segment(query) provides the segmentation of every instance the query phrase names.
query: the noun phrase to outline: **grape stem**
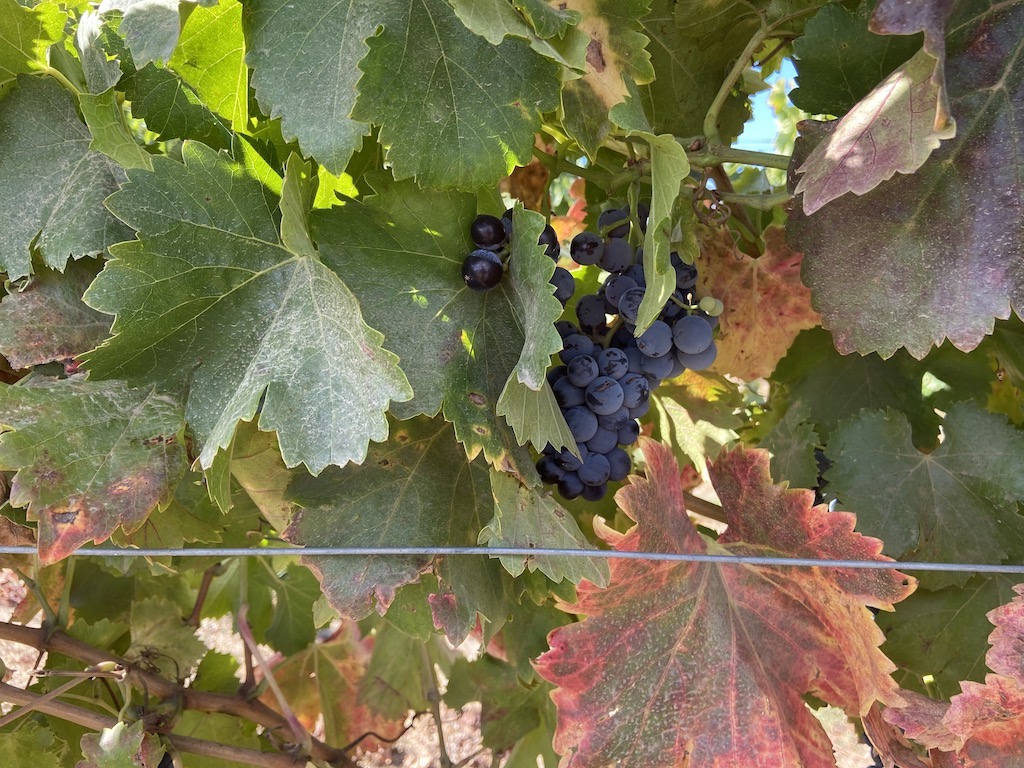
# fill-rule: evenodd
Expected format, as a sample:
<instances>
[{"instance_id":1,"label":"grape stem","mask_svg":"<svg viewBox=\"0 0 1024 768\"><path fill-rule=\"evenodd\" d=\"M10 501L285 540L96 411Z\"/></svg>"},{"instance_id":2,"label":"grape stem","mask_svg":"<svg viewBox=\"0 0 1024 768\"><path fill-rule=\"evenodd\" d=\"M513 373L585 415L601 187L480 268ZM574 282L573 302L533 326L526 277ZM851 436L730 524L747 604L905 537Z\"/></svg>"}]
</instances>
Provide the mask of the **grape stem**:
<instances>
[{"instance_id":1,"label":"grape stem","mask_svg":"<svg viewBox=\"0 0 1024 768\"><path fill-rule=\"evenodd\" d=\"M695 149L687 151L687 158L692 167L711 167L725 163L732 163L788 170L791 158L787 155L755 151L735 148L701 137L680 140L684 147L691 147Z\"/></svg>"}]
</instances>

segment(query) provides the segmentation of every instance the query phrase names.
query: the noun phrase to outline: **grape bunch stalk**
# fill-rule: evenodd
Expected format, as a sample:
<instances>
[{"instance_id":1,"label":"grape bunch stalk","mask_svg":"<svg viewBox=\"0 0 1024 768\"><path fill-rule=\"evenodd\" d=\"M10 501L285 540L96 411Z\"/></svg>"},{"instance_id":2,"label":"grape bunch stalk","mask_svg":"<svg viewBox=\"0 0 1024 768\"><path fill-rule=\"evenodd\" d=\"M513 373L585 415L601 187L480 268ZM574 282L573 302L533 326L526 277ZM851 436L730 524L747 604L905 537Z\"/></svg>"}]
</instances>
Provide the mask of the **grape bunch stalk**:
<instances>
[{"instance_id":1,"label":"grape bunch stalk","mask_svg":"<svg viewBox=\"0 0 1024 768\"><path fill-rule=\"evenodd\" d=\"M646 291L642 248L634 249L630 242L631 226L645 232L648 208L640 203L634 222L629 207L603 211L598 220L599 233L585 232L576 235L570 245L570 255L579 265L597 265L606 273L598 292L578 298L575 308L577 323L562 319L555 324L564 342L559 364L548 371L547 379L579 450L578 457L567 448L559 450L548 444L535 465L544 483L556 485L559 494L566 499L600 500L607 492L608 482L625 479L632 462L624 448L636 442L640 431L638 419L648 412L651 392L664 380L677 377L686 369L701 370L711 366L717 354L714 334L723 305L712 297L696 298L697 269L673 252L670 259L676 275L676 289L656 320L639 337L634 335L638 311ZM573 294L574 286L562 287L560 271L572 278L572 274L558 266L551 281L563 306ZM557 246L547 251L557 261L559 254Z\"/></svg>"}]
</instances>

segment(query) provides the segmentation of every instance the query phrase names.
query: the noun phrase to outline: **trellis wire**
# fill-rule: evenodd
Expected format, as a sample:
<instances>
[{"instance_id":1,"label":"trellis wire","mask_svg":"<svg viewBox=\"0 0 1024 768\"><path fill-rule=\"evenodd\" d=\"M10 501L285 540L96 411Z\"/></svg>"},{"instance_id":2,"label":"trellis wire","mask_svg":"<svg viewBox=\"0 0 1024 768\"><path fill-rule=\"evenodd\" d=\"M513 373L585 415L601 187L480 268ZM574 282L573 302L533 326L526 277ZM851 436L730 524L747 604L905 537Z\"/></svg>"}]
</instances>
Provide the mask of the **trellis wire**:
<instances>
[{"instance_id":1,"label":"trellis wire","mask_svg":"<svg viewBox=\"0 0 1024 768\"><path fill-rule=\"evenodd\" d=\"M71 556L102 557L235 557L291 555L314 557L407 556L488 556L569 557L599 559L637 560L793 567L826 567L847 569L962 572L975 573L1024 574L1024 565L901 561L887 560L856 560L678 553L581 549L575 548L495 547L268 547L264 548L135 548L115 549L89 548L76 550ZM15 555L32 555L37 552L33 546L0 546L0 554Z\"/></svg>"}]
</instances>

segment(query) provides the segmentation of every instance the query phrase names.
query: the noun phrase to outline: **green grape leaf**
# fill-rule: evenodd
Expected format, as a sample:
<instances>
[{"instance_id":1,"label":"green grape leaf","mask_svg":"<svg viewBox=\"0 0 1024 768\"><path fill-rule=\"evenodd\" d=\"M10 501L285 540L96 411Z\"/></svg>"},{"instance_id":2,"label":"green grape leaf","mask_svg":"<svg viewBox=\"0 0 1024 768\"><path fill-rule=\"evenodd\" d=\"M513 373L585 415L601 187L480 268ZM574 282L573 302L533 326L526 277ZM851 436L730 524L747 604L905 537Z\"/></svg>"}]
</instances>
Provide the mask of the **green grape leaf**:
<instances>
[{"instance_id":1,"label":"green grape leaf","mask_svg":"<svg viewBox=\"0 0 1024 768\"><path fill-rule=\"evenodd\" d=\"M831 743L809 712L803 697L807 692L851 712L866 712L874 701L901 703L897 687L890 676L893 666L877 648L884 639L865 605L887 610L913 590L913 580L894 570L864 571L660 562L637 560L612 560L610 585L604 589L582 583L576 601L561 608L585 617L550 633L551 649L534 663L540 676L557 686L551 695L559 714L554 746L566 762L581 766L755 765L769 753L775 765L834 766ZM709 471L729 526L714 543L703 538L686 513L679 469L669 448L645 439L641 444L648 478L633 477L616 499L635 525L623 534L598 521L598 533L618 551L704 553L881 560L880 542L853 532L854 516L811 506L810 492L789 490L771 482L766 451L739 449L720 455Z\"/></svg>"},{"instance_id":2,"label":"green grape leaf","mask_svg":"<svg viewBox=\"0 0 1024 768\"><path fill-rule=\"evenodd\" d=\"M363 465L329 469L317 478L297 476L288 493L301 507L284 535L289 541L306 546L359 547L392 546L475 546L480 529L493 517L494 505L485 463L470 460L454 439L449 425L438 419L421 418L392 424L389 442L373 446ZM329 601L344 618L364 618L375 607L382 615L391 603L398 587L414 582L431 567L432 557L421 555L301 558L316 574ZM474 624L477 610L494 622L503 615L498 563L481 558L445 558L433 565L440 583L439 592L431 596L436 625L443 627L451 640L461 642Z\"/></svg>"},{"instance_id":3,"label":"green grape leaf","mask_svg":"<svg viewBox=\"0 0 1024 768\"><path fill-rule=\"evenodd\" d=\"M101 93L117 85L122 75L120 59L107 55L107 47L112 44L120 51L123 46L113 42L116 36L105 24L103 17L96 11L88 10L79 17L75 38L75 44L90 93Z\"/></svg>"},{"instance_id":4,"label":"green grape leaf","mask_svg":"<svg viewBox=\"0 0 1024 768\"><path fill-rule=\"evenodd\" d=\"M102 0L97 11L103 15L118 10L123 16L119 26L119 32L127 41L136 65L140 67L155 61L167 61L171 56L178 42L180 31L179 7L185 2L195 2L207 6L215 4L217 0Z\"/></svg>"},{"instance_id":5,"label":"green grape leaf","mask_svg":"<svg viewBox=\"0 0 1024 768\"><path fill-rule=\"evenodd\" d=\"M0 85L15 79L17 75L30 72L33 68L46 65L46 49L61 37L66 15L53 4L41 4L39 8L26 7L15 0L0 0L0 68Z\"/></svg>"},{"instance_id":6,"label":"green grape leaf","mask_svg":"<svg viewBox=\"0 0 1024 768\"><path fill-rule=\"evenodd\" d=\"M923 50L891 74L842 118L795 171L801 176L795 192L801 194L804 213L810 215L835 199L849 192L859 195L865 194L896 174L914 174L943 140L952 139L956 133L955 121L947 120L940 132L935 130L935 110L927 108L936 104L937 88L932 81L937 61Z\"/></svg>"},{"instance_id":7,"label":"green grape leaf","mask_svg":"<svg viewBox=\"0 0 1024 768\"><path fill-rule=\"evenodd\" d=\"M531 547L593 549L580 530L575 518L558 504L549 494L525 487L515 478L496 470L490 470L490 484L494 499L494 518L480 531L479 544L497 547ZM520 576L527 567L531 571L539 570L555 583L566 579L577 585L583 578L600 586L607 585L608 573L607 563L601 558L590 559L543 556L521 556L503 555L498 558L507 571L514 577Z\"/></svg>"},{"instance_id":8,"label":"green grape leaf","mask_svg":"<svg viewBox=\"0 0 1024 768\"><path fill-rule=\"evenodd\" d=\"M1011 600L1015 594L1013 588L1020 578L998 575L975 575L962 586L950 586L936 591L918 590L900 605L898 613L880 613L875 617L887 638L883 650L897 665L918 675L932 675L935 695L947 699L961 691L960 682L967 680L983 682L986 672L985 657L988 647L986 639L992 627L986 618L988 612Z\"/></svg>"},{"instance_id":9,"label":"green grape leaf","mask_svg":"<svg viewBox=\"0 0 1024 768\"><path fill-rule=\"evenodd\" d=\"M0 423L13 431L0 436L0 467L16 471L11 490L11 505L28 508L28 519L39 521L39 552L43 563L56 562L90 540L100 544L120 525L128 533L139 528L156 505L167 502L187 463L182 442L183 421L180 406L171 399L154 394L152 390L129 389L119 382L98 382L71 380L41 380L32 386L8 387L0 391Z\"/></svg>"},{"instance_id":10,"label":"green grape leaf","mask_svg":"<svg viewBox=\"0 0 1024 768\"><path fill-rule=\"evenodd\" d=\"M814 450L820 440L812 425L806 422L810 417L810 408L800 400L790 405L785 414L775 425L759 444L760 448L767 450L772 454L770 467L772 476L789 482L791 487L814 488L817 484L818 468Z\"/></svg>"},{"instance_id":11,"label":"green grape leaf","mask_svg":"<svg viewBox=\"0 0 1024 768\"><path fill-rule=\"evenodd\" d=\"M158 736L146 732L144 722L140 720L130 725L121 721L97 734L86 734L82 736L80 745L84 759L78 763L78 768L158 768L165 751Z\"/></svg>"},{"instance_id":12,"label":"green grape leaf","mask_svg":"<svg viewBox=\"0 0 1024 768\"><path fill-rule=\"evenodd\" d=\"M528 336L539 340L541 350L552 340L547 327L556 317L549 317L541 327L523 328L520 317L531 316L518 299L551 274L551 262L534 259L513 268L491 292L469 290L461 276L461 263L473 247L467 232L476 212L476 198L468 194L419 190L411 181L385 183L377 179L378 195L312 214L313 230L323 261L341 275L359 299L368 321L385 334L388 348L397 353L415 394L410 402L393 405L392 412L402 420L418 414L434 415L443 408L445 418L454 423L457 436L472 457L482 449L490 462L511 464L518 472L529 473L530 462L503 419L496 416L494 408L521 356Z\"/></svg>"},{"instance_id":13,"label":"green grape leaf","mask_svg":"<svg viewBox=\"0 0 1024 768\"><path fill-rule=\"evenodd\" d=\"M315 640L315 628L313 624L313 605L321 594L318 582L308 569L292 563L281 573L273 573L271 583L276 595L271 623L266 630L266 641L275 649L286 655L296 654ZM269 562L263 561L267 575L271 575Z\"/></svg>"},{"instance_id":14,"label":"green grape leaf","mask_svg":"<svg viewBox=\"0 0 1024 768\"><path fill-rule=\"evenodd\" d=\"M804 34L793 43L798 87L790 91L789 98L795 106L809 114L843 115L862 99L883 79L920 49L921 36L874 35L867 27L872 3L863 2L853 11L838 3L829 3L807 22Z\"/></svg>"},{"instance_id":15,"label":"green grape leaf","mask_svg":"<svg viewBox=\"0 0 1024 768\"><path fill-rule=\"evenodd\" d=\"M6 214L0 230L0 268L13 280L31 273L30 247L39 251L46 266L63 271L69 258L98 255L111 244L130 237L131 233L103 208L103 200L118 188L119 170L104 156L89 149L91 137L86 127L77 117L74 100L55 80L22 75L18 79L18 86L3 99L0 111L0 195L6 202Z\"/></svg>"},{"instance_id":16,"label":"green grape leaf","mask_svg":"<svg viewBox=\"0 0 1024 768\"><path fill-rule=\"evenodd\" d=\"M102 153L124 168L142 168L152 171L152 156L136 142L124 121L124 116L115 91L111 88L97 95L83 93L79 97L79 101L85 121L93 137L89 150Z\"/></svg>"},{"instance_id":17,"label":"green grape leaf","mask_svg":"<svg viewBox=\"0 0 1024 768\"><path fill-rule=\"evenodd\" d=\"M167 504L151 512L143 526L129 534L120 529L114 531L111 538L113 544L120 547L171 548L183 547L187 543L199 543L216 544L222 542L225 528L229 521L212 502L202 486L202 475L190 472L185 474L178 483L172 498ZM230 521L241 520L241 515L237 515ZM166 565L170 566L170 558L165 558Z\"/></svg>"},{"instance_id":18,"label":"green grape leaf","mask_svg":"<svg viewBox=\"0 0 1024 768\"><path fill-rule=\"evenodd\" d=\"M700 418L700 414L692 409L694 398L684 386L665 385L659 388L651 397L656 419L652 419L659 437L664 441L675 446L690 460L698 471L702 471L709 459L714 459L721 451L724 446L738 437L736 430L741 424L740 419L726 417L724 422L718 419L709 420Z\"/></svg>"},{"instance_id":19,"label":"green grape leaf","mask_svg":"<svg viewBox=\"0 0 1024 768\"><path fill-rule=\"evenodd\" d=\"M809 419L822 439L827 441L831 432L841 420L854 416L864 408L879 409L892 408L903 412L912 423L915 445L933 446L939 423L938 418L921 393L921 366L904 352L884 361L877 355L840 355L833 346L830 334L819 327L801 332L775 370L772 379L788 386L791 400L804 402L810 410Z\"/></svg>"},{"instance_id":20,"label":"green grape leaf","mask_svg":"<svg viewBox=\"0 0 1024 768\"><path fill-rule=\"evenodd\" d=\"M189 710L184 710L175 724L174 734L257 751L261 750L261 738L256 732L256 725L250 721L230 715ZM251 763L240 763L228 760L222 757L212 757L190 753L186 759L188 768L251 768ZM232 677L233 687L224 693L237 694L238 680ZM217 654L209 653L206 658Z\"/></svg>"},{"instance_id":21,"label":"green grape leaf","mask_svg":"<svg viewBox=\"0 0 1024 768\"><path fill-rule=\"evenodd\" d=\"M138 71L127 75L120 81L131 104L132 115L146 121L146 126L164 140L173 139L194 139L215 148L227 148L231 146L231 135L224 123L200 100L199 96L172 71L149 64Z\"/></svg>"},{"instance_id":22,"label":"green grape leaf","mask_svg":"<svg viewBox=\"0 0 1024 768\"><path fill-rule=\"evenodd\" d=\"M1024 6L991 7L974 2L959 5L948 41L948 82L953 114L960 121L957 138L943 143L914 175L898 175L862 196L845 195L808 217L796 207L786 224L791 245L804 252L803 278L840 351L878 352L885 358L902 346L919 359L946 338L961 350L973 349L993 329L993 318L1008 318L1011 308L1024 313L1024 226L1017 210L1024 194L1022 134L1014 116L1024 108L1024 71L1015 64L1024 46Z\"/></svg>"},{"instance_id":23,"label":"green grape leaf","mask_svg":"<svg viewBox=\"0 0 1024 768\"><path fill-rule=\"evenodd\" d=\"M209 469L218 450L229 445L238 420L252 421L261 402L260 429L277 431L286 465L305 464L316 474L328 465L363 460L368 441L385 439L388 427L383 414L391 400L405 400L412 394L394 356L381 347L382 336L364 323L356 299L336 274L313 254L290 251L279 239L271 195L239 167L200 144L189 143L183 148L184 164L160 157L154 161L154 173L133 172L127 189L107 201L110 208L140 231L138 240L120 245L85 297L90 306L116 316L112 339L86 357L93 376L151 383L168 390L187 391L186 416L200 446L199 463Z\"/></svg>"},{"instance_id":24,"label":"green grape leaf","mask_svg":"<svg viewBox=\"0 0 1024 768\"><path fill-rule=\"evenodd\" d=\"M11 768L63 768L68 745L50 730L41 726L29 719L16 730L6 730L0 733L0 753L4 754L5 764Z\"/></svg>"},{"instance_id":25,"label":"green grape leaf","mask_svg":"<svg viewBox=\"0 0 1024 768\"><path fill-rule=\"evenodd\" d=\"M16 370L50 362L68 360L95 347L106 337L110 326L109 318L93 310L82 302L81 297L94 278L97 270L94 265L83 262L74 262L68 265L63 275L49 270L40 271L22 290L9 293L0 300L0 352Z\"/></svg>"},{"instance_id":26,"label":"green grape leaf","mask_svg":"<svg viewBox=\"0 0 1024 768\"><path fill-rule=\"evenodd\" d=\"M178 44L167 66L179 75L194 91L203 104L226 120L235 131L242 131L248 129L248 71L244 61L245 47L242 28L242 7L238 0L220 0L219 4L194 8L182 29Z\"/></svg>"},{"instance_id":27,"label":"green grape leaf","mask_svg":"<svg viewBox=\"0 0 1024 768\"><path fill-rule=\"evenodd\" d=\"M933 452L921 454L911 442L911 427L904 415L894 411L870 411L841 424L828 442L828 455L835 463L825 476L842 505L857 512L859 529L884 541L887 555L926 561L996 563L1024 558L1024 518L1019 514L1018 504L1024 501L1024 436L1007 424L1003 417L986 412L970 402L951 405L943 424L944 439ZM930 588L965 584L968 573L935 573L921 579Z\"/></svg>"},{"instance_id":28,"label":"green grape leaf","mask_svg":"<svg viewBox=\"0 0 1024 768\"><path fill-rule=\"evenodd\" d=\"M387 158L397 179L415 177L421 185L440 188L474 189L492 183L529 160L540 115L557 107L558 68L517 39L507 40L495 48L466 29L445 0L414 0L379 19L384 28L368 40L370 50L359 65L363 73L358 85L359 94L352 112L352 118L380 125L380 141L387 149Z\"/></svg>"},{"instance_id":29,"label":"green grape leaf","mask_svg":"<svg viewBox=\"0 0 1024 768\"><path fill-rule=\"evenodd\" d=\"M358 697L359 703L382 715L399 721L405 718L410 710L421 711L431 708L423 683L423 646L431 650L436 649L434 640L428 636L421 640L409 636L393 625L384 624L375 633L372 655L365 675L360 682Z\"/></svg>"},{"instance_id":30,"label":"green grape leaf","mask_svg":"<svg viewBox=\"0 0 1024 768\"><path fill-rule=\"evenodd\" d=\"M558 4L549 4L542 0L512 0L512 5L526 17L541 38L546 39L557 36L562 37L571 31L572 27L580 23L583 14Z\"/></svg>"},{"instance_id":31,"label":"green grape leaf","mask_svg":"<svg viewBox=\"0 0 1024 768\"><path fill-rule=\"evenodd\" d=\"M558 448L569 447L572 451L576 446L575 441L555 398L550 386L545 380L539 390L535 391L511 377L507 381L496 406L496 414L504 417L515 433L516 441L522 446L528 442L535 446L542 447L549 443Z\"/></svg>"},{"instance_id":32,"label":"green grape leaf","mask_svg":"<svg viewBox=\"0 0 1024 768\"><path fill-rule=\"evenodd\" d=\"M130 660L143 659L145 663L158 670L169 679L182 680L188 677L190 671L207 652L207 648L195 634L195 629L184 623L184 618L176 605L163 596L151 596L133 601L131 609L131 644L124 656Z\"/></svg>"}]
</instances>

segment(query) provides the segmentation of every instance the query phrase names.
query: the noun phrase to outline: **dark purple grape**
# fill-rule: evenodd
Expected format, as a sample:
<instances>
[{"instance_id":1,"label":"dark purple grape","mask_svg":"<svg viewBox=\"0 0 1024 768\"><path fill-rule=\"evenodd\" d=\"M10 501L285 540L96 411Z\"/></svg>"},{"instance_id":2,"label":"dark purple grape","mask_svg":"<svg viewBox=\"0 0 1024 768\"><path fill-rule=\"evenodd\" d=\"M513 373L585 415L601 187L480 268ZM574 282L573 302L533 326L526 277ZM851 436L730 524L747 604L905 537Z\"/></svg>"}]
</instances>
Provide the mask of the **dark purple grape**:
<instances>
[{"instance_id":1,"label":"dark purple grape","mask_svg":"<svg viewBox=\"0 0 1024 768\"><path fill-rule=\"evenodd\" d=\"M570 243L570 257L580 265L590 265L597 264L602 255L604 248L603 240L597 235L591 232L583 232L576 235Z\"/></svg>"},{"instance_id":2,"label":"dark purple grape","mask_svg":"<svg viewBox=\"0 0 1024 768\"><path fill-rule=\"evenodd\" d=\"M642 363L644 355L639 349L634 346L632 346L625 349L624 351L627 357L628 365L627 373L642 374Z\"/></svg>"},{"instance_id":3,"label":"dark purple grape","mask_svg":"<svg viewBox=\"0 0 1024 768\"><path fill-rule=\"evenodd\" d=\"M549 369L546 376L548 384L553 386L558 380L566 375L567 371L567 367L564 365L557 365Z\"/></svg>"},{"instance_id":4,"label":"dark purple grape","mask_svg":"<svg viewBox=\"0 0 1024 768\"><path fill-rule=\"evenodd\" d=\"M585 400L585 390L575 385L566 376L559 379L552 385L552 389L555 399L559 406L563 410L584 404Z\"/></svg>"},{"instance_id":5,"label":"dark purple grape","mask_svg":"<svg viewBox=\"0 0 1024 768\"><path fill-rule=\"evenodd\" d=\"M596 486L608 481L610 470L609 462L603 454L591 452L579 470L578 475L580 479L585 485Z\"/></svg>"},{"instance_id":6,"label":"dark purple grape","mask_svg":"<svg viewBox=\"0 0 1024 768\"><path fill-rule=\"evenodd\" d=\"M651 404L650 399L648 398L635 407L630 409L630 415L632 419L638 419L646 415L650 408Z\"/></svg>"},{"instance_id":7,"label":"dark purple grape","mask_svg":"<svg viewBox=\"0 0 1024 768\"><path fill-rule=\"evenodd\" d=\"M499 218L488 214L479 214L471 224L470 235L473 242L478 248L490 250L498 250L507 240L504 226Z\"/></svg>"},{"instance_id":8,"label":"dark purple grape","mask_svg":"<svg viewBox=\"0 0 1024 768\"><path fill-rule=\"evenodd\" d=\"M580 496L583 492L585 487L576 472L568 472L558 483L557 487L560 495L567 500L571 500Z\"/></svg>"},{"instance_id":9,"label":"dark purple grape","mask_svg":"<svg viewBox=\"0 0 1024 768\"><path fill-rule=\"evenodd\" d=\"M560 254L560 246L556 232L550 224L547 224L541 234L538 240L538 245L545 245L545 254L557 261Z\"/></svg>"},{"instance_id":10,"label":"dark purple grape","mask_svg":"<svg viewBox=\"0 0 1024 768\"><path fill-rule=\"evenodd\" d=\"M565 411L564 415L570 431L578 444L585 443L594 436L598 428L596 414L589 408L585 406L576 406Z\"/></svg>"},{"instance_id":11,"label":"dark purple grape","mask_svg":"<svg viewBox=\"0 0 1024 768\"><path fill-rule=\"evenodd\" d=\"M571 299L575 291L575 280L569 271L561 267L556 266L553 274L549 281L555 288L554 296L560 301L563 306Z\"/></svg>"},{"instance_id":12,"label":"dark purple grape","mask_svg":"<svg viewBox=\"0 0 1024 768\"><path fill-rule=\"evenodd\" d=\"M681 363L675 353L671 355L667 356L673 363L672 367L668 374L668 375L663 378L669 379L673 379L681 375L687 368Z\"/></svg>"},{"instance_id":13,"label":"dark purple grape","mask_svg":"<svg viewBox=\"0 0 1024 768\"><path fill-rule=\"evenodd\" d=\"M639 423L632 419L618 431L618 443L621 445L631 445L637 441L640 431Z\"/></svg>"},{"instance_id":14,"label":"dark purple grape","mask_svg":"<svg viewBox=\"0 0 1024 768\"><path fill-rule=\"evenodd\" d=\"M638 202L637 209L637 217L642 232L646 233L650 210L649 206L643 202Z\"/></svg>"},{"instance_id":15,"label":"dark purple grape","mask_svg":"<svg viewBox=\"0 0 1024 768\"><path fill-rule=\"evenodd\" d=\"M687 368L696 371L704 370L712 365L717 356L717 348L713 341L708 348L699 353L694 354L690 354L677 350L676 355L679 362Z\"/></svg>"},{"instance_id":16,"label":"dark purple grape","mask_svg":"<svg viewBox=\"0 0 1024 768\"><path fill-rule=\"evenodd\" d=\"M629 409L623 406L611 414L600 416L598 418L599 429L603 429L611 431L616 431L629 421Z\"/></svg>"},{"instance_id":17,"label":"dark purple grape","mask_svg":"<svg viewBox=\"0 0 1024 768\"><path fill-rule=\"evenodd\" d=\"M713 331L706 319L698 315L688 315L677 319L673 327L673 343L680 352L688 354L698 354L704 351L712 344L713 336ZM689 368L693 367L683 361Z\"/></svg>"},{"instance_id":18,"label":"dark purple grape","mask_svg":"<svg viewBox=\"0 0 1024 768\"><path fill-rule=\"evenodd\" d=\"M679 290L688 291L693 289L697 282L698 272L696 266L692 264L687 264L680 259L677 264L673 259L676 275L676 285ZM673 252L672 256L677 256Z\"/></svg>"},{"instance_id":19,"label":"dark purple grape","mask_svg":"<svg viewBox=\"0 0 1024 768\"><path fill-rule=\"evenodd\" d=\"M537 471L544 483L549 484L553 484L558 482L563 478L565 471L558 463L554 457L548 456L543 456L536 464Z\"/></svg>"},{"instance_id":20,"label":"dark purple grape","mask_svg":"<svg viewBox=\"0 0 1024 768\"><path fill-rule=\"evenodd\" d=\"M628 373L621 381L621 387L624 396L620 405L624 405L628 408L633 409L649 398L650 392L650 386L648 381L642 373Z\"/></svg>"},{"instance_id":21,"label":"dark purple grape","mask_svg":"<svg viewBox=\"0 0 1024 768\"><path fill-rule=\"evenodd\" d=\"M587 501L594 502L600 501L607 493L607 483L603 483L595 486L588 485L584 485L581 495L582 498Z\"/></svg>"},{"instance_id":22,"label":"dark purple grape","mask_svg":"<svg viewBox=\"0 0 1024 768\"><path fill-rule=\"evenodd\" d=\"M640 288L635 288L625 292L620 299L619 304L619 314L626 320L632 323L636 322L637 315L639 308L644 296L644 290Z\"/></svg>"},{"instance_id":23,"label":"dark purple grape","mask_svg":"<svg viewBox=\"0 0 1024 768\"><path fill-rule=\"evenodd\" d=\"M513 230L512 221L514 209L509 208L501 215L501 222L505 230L507 239L511 240Z\"/></svg>"},{"instance_id":24,"label":"dark purple grape","mask_svg":"<svg viewBox=\"0 0 1024 768\"><path fill-rule=\"evenodd\" d=\"M619 481L626 478L631 467L631 461L629 456L625 451L620 448L616 447L606 454L610 469L609 476L609 481Z\"/></svg>"},{"instance_id":25,"label":"dark purple grape","mask_svg":"<svg viewBox=\"0 0 1024 768\"><path fill-rule=\"evenodd\" d=\"M635 347L635 339L630 328L624 325L620 325L612 336L609 343L610 347L625 350L631 347Z\"/></svg>"},{"instance_id":26,"label":"dark purple grape","mask_svg":"<svg viewBox=\"0 0 1024 768\"><path fill-rule=\"evenodd\" d=\"M663 309L659 318L671 325L674 320L685 313L685 309L674 301L670 300Z\"/></svg>"},{"instance_id":27,"label":"dark purple grape","mask_svg":"<svg viewBox=\"0 0 1024 768\"><path fill-rule=\"evenodd\" d=\"M605 323L605 311L603 299L598 296L592 295L582 296L576 304L576 313L581 329L590 329L598 327Z\"/></svg>"},{"instance_id":28,"label":"dark purple grape","mask_svg":"<svg viewBox=\"0 0 1024 768\"><path fill-rule=\"evenodd\" d=\"M591 355L594 350L594 344L592 340L584 335L577 333L567 337L563 341L563 349L559 356L563 363L567 364L575 357L582 354Z\"/></svg>"},{"instance_id":29,"label":"dark purple grape","mask_svg":"<svg viewBox=\"0 0 1024 768\"><path fill-rule=\"evenodd\" d=\"M599 426L597 431L594 436L586 444L588 450L592 454L602 454L606 453L617 445L617 430L604 429L600 425L600 416L599 418Z\"/></svg>"},{"instance_id":30,"label":"dark purple grape","mask_svg":"<svg viewBox=\"0 0 1024 768\"><path fill-rule=\"evenodd\" d=\"M613 209L607 210L601 213L598 218L598 229L603 233L609 227L613 227L607 234L608 237L617 238L624 238L629 236L629 211L628 207L624 209Z\"/></svg>"},{"instance_id":31,"label":"dark purple grape","mask_svg":"<svg viewBox=\"0 0 1024 768\"><path fill-rule=\"evenodd\" d=\"M492 289L500 283L504 270L501 260L495 253L487 250L480 249L472 252L465 258L462 268L462 275L467 286L471 289L477 291L487 291Z\"/></svg>"},{"instance_id":32,"label":"dark purple grape","mask_svg":"<svg viewBox=\"0 0 1024 768\"><path fill-rule=\"evenodd\" d=\"M563 340L569 336L579 333L579 330L577 326L569 321L563 320L559 320L554 323L555 328Z\"/></svg>"},{"instance_id":33,"label":"dark purple grape","mask_svg":"<svg viewBox=\"0 0 1024 768\"><path fill-rule=\"evenodd\" d=\"M717 328L719 324L719 316L710 316L700 310L696 311L697 316L703 317L713 329Z\"/></svg>"},{"instance_id":34,"label":"dark purple grape","mask_svg":"<svg viewBox=\"0 0 1024 768\"><path fill-rule=\"evenodd\" d=\"M581 355L574 358L567 366L567 377L575 386L585 388L598 377L599 373L598 365L595 359L589 355Z\"/></svg>"},{"instance_id":35,"label":"dark purple grape","mask_svg":"<svg viewBox=\"0 0 1024 768\"><path fill-rule=\"evenodd\" d=\"M613 348L609 348L601 351L596 358L600 375L607 376L617 380L622 378L628 372L629 364L629 360L626 353L619 349Z\"/></svg>"},{"instance_id":36,"label":"dark purple grape","mask_svg":"<svg viewBox=\"0 0 1024 768\"><path fill-rule=\"evenodd\" d=\"M619 238L612 238L605 244L604 249L599 261L601 268L612 273L623 273L634 263L634 251L627 241Z\"/></svg>"},{"instance_id":37,"label":"dark purple grape","mask_svg":"<svg viewBox=\"0 0 1024 768\"><path fill-rule=\"evenodd\" d=\"M629 267L622 275L629 277L635 281L640 288L646 288L646 280L642 264L641 263L637 263Z\"/></svg>"},{"instance_id":38,"label":"dark purple grape","mask_svg":"<svg viewBox=\"0 0 1024 768\"><path fill-rule=\"evenodd\" d=\"M596 379L587 387L585 392L586 404L596 415L606 415L616 412L623 404L624 395L622 386L613 377L601 376Z\"/></svg>"},{"instance_id":39,"label":"dark purple grape","mask_svg":"<svg viewBox=\"0 0 1024 768\"><path fill-rule=\"evenodd\" d=\"M644 375L651 383L652 390L656 387L655 381L659 382L664 379L669 377L675 363L675 359L673 355L667 355L656 358L645 356L641 363L641 368Z\"/></svg>"},{"instance_id":40,"label":"dark purple grape","mask_svg":"<svg viewBox=\"0 0 1024 768\"><path fill-rule=\"evenodd\" d=\"M667 324L659 320L655 320L646 331L637 338L637 346L643 354L649 357L662 357L668 354L673 349L673 329Z\"/></svg>"},{"instance_id":41,"label":"dark purple grape","mask_svg":"<svg viewBox=\"0 0 1024 768\"><path fill-rule=\"evenodd\" d=\"M613 307L612 312L617 312L619 301L625 292L638 287L635 280L625 275L618 275L611 275L606 281L604 285L604 297L608 303Z\"/></svg>"},{"instance_id":42,"label":"dark purple grape","mask_svg":"<svg viewBox=\"0 0 1024 768\"><path fill-rule=\"evenodd\" d=\"M562 469L568 472L577 471L582 464L582 462L588 454L587 448L583 445L579 445L578 448L581 456L577 456L571 452L569 448L565 448L560 452L555 457Z\"/></svg>"}]
</instances>

